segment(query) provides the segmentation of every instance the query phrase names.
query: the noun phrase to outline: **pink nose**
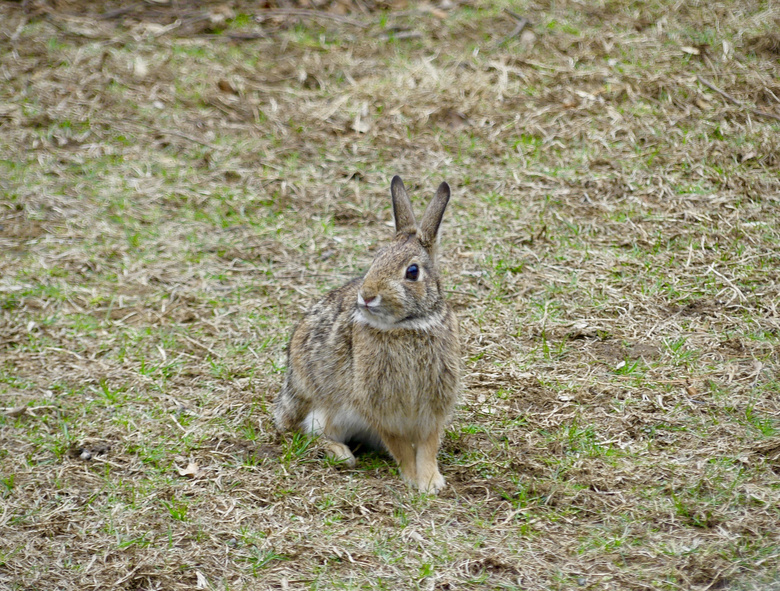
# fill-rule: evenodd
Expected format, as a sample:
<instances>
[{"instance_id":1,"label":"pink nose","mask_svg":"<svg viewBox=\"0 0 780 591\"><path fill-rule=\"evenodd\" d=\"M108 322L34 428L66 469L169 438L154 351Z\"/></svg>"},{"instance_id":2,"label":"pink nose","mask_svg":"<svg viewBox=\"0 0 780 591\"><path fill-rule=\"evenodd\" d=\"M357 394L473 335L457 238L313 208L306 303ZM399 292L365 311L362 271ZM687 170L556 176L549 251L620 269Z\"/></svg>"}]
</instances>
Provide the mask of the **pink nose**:
<instances>
[{"instance_id":1,"label":"pink nose","mask_svg":"<svg viewBox=\"0 0 780 591\"><path fill-rule=\"evenodd\" d=\"M365 304L369 304L376 299L376 296L371 296L373 297L363 297L363 300Z\"/></svg>"}]
</instances>

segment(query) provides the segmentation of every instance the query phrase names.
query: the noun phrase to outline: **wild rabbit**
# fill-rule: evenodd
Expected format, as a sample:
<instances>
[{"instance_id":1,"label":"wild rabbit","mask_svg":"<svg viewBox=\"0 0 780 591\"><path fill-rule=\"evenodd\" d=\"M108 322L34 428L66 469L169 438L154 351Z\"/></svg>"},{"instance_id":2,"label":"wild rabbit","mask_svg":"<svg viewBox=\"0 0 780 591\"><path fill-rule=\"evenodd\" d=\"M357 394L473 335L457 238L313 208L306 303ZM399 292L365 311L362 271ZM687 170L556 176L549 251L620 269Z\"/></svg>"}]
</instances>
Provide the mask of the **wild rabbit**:
<instances>
[{"instance_id":1,"label":"wild rabbit","mask_svg":"<svg viewBox=\"0 0 780 591\"><path fill-rule=\"evenodd\" d=\"M437 454L443 427L456 402L460 383L460 344L457 318L443 297L436 259L439 229L451 193L448 184L442 182L418 226L402 179L396 175L390 183L396 234L392 242L378 252L366 274L331 292L313 306L294 330L289 344L286 379L273 409L278 428L320 435L329 455L353 467L356 460L346 443L354 440L384 445L397 461L403 478L423 492L438 493L446 484L438 469Z\"/></svg>"}]
</instances>

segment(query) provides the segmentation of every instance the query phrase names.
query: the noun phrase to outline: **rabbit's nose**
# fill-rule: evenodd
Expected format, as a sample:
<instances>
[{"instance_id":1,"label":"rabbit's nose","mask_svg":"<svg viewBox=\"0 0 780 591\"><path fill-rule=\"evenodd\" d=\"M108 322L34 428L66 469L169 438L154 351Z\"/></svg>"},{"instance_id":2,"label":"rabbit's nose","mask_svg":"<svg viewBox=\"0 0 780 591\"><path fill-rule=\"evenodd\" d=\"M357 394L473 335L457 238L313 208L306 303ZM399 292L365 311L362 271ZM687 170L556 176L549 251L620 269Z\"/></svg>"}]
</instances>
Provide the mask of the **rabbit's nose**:
<instances>
[{"instance_id":1,"label":"rabbit's nose","mask_svg":"<svg viewBox=\"0 0 780 591\"><path fill-rule=\"evenodd\" d=\"M358 304L365 306L378 306L381 300L381 296L377 295L365 297L362 293L358 292Z\"/></svg>"}]
</instances>

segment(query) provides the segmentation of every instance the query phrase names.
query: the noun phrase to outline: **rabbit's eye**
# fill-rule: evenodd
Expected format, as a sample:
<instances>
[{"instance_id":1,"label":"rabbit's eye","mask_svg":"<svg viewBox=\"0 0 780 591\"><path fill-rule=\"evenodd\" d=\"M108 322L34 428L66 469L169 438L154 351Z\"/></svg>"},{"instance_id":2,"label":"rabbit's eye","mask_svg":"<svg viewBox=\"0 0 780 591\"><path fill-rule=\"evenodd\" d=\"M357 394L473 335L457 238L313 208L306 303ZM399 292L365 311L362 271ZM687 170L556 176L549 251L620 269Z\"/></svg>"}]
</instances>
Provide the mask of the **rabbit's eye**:
<instances>
[{"instance_id":1,"label":"rabbit's eye","mask_svg":"<svg viewBox=\"0 0 780 591\"><path fill-rule=\"evenodd\" d=\"M408 280L415 281L419 278L419 270L418 265L412 263L406 270L405 278Z\"/></svg>"}]
</instances>

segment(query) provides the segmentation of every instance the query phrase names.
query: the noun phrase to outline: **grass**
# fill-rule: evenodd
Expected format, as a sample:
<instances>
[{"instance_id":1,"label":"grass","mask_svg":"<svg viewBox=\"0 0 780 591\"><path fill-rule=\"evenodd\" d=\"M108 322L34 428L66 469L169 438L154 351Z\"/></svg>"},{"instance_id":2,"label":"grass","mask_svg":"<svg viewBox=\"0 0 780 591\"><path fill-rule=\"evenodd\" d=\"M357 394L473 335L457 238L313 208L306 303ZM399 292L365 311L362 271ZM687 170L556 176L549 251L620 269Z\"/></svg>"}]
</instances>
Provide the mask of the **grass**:
<instances>
[{"instance_id":1,"label":"grass","mask_svg":"<svg viewBox=\"0 0 780 591\"><path fill-rule=\"evenodd\" d=\"M779 589L780 451L778 277L780 266L780 123L751 109L778 115L776 10L761 4L678 5L616 1L603 5L476 2L446 10L414 4L403 10L367 2L348 4L367 29L320 18L275 17L258 25L246 6L232 15L180 14L178 5L133 5L123 15L97 19L114 5L30 12L12 4L0 5L0 33L14 51L0 52L0 491L0 586L9 588L430 589ZM317 441L275 431L269 410L283 378L286 340L312 300L365 269L389 235L389 178L403 175L418 207L443 179L454 188L443 231L444 283L462 326L465 372L463 398L444 437L439 462L449 486L436 498L407 490L387 454L364 450L354 470L323 459ZM502 41L515 25L503 7L530 18L525 36ZM737 106L696 81L698 74L737 99Z\"/></svg>"}]
</instances>

